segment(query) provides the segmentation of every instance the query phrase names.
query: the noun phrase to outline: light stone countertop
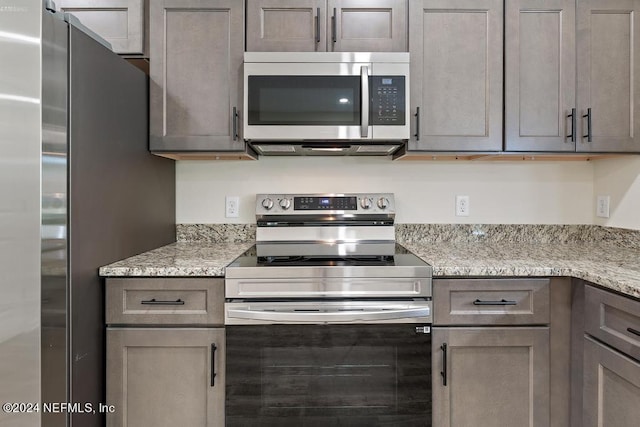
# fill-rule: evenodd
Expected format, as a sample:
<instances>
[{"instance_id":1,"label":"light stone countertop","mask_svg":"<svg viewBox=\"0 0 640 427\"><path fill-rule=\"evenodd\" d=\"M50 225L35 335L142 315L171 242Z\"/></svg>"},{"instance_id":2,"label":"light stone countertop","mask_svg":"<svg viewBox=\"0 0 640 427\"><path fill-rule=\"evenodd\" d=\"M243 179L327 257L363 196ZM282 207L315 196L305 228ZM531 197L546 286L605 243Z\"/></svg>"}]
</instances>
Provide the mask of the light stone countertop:
<instances>
[{"instance_id":1,"label":"light stone countertop","mask_svg":"<svg viewBox=\"0 0 640 427\"><path fill-rule=\"evenodd\" d=\"M575 277L640 299L640 251L606 243L599 244L591 243L556 243L550 244L532 243L452 243L404 243L405 247L433 266L433 277L515 277L554 276Z\"/></svg>"},{"instance_id":2,"label":"light stone countertop","mask_svg":"<svg viewBox=\"0 0 640 427\"><path fill-rule=\"evenodd\" d=\"M419 225L409 224L399 226L396 231L398 242L433 266L434 277L532 277L559 276L579 278L640 299L640 233L636 231L595 226L483 225ZM182 277L223 276L227 265L253 245L255 226L215 225L178 225L178 237L185 236L195 240L177 242L100 268L100 275L122 277Z\"/></svg>"},{"instance_id":3,"label":"light stone countertop","mask_svg":"<svg viewBox=\"0 0 640 427\"><path fill-rule=\"evenodd\" d=\"M209 242L176 242L108 265L100 268L99 272L100 276L117 277L222 277L225 273L225 267L254 244L253 242L216 243Z\"/></svg>"}]
</instances>

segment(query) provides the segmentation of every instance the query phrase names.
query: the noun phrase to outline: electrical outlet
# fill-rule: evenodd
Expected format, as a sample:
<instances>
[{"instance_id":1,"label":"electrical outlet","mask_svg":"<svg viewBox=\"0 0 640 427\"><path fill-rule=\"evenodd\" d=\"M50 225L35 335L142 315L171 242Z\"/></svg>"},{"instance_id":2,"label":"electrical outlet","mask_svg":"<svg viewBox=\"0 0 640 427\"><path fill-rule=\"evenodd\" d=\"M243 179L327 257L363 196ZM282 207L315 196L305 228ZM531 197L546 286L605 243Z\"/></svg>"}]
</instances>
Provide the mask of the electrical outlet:
<instances>
[{"instance_id":1,"label":"electrical outlet","mask_svg":"<svg viewBox=\"0 0 640 427\"><path fill-rule=\"evenodd\" d=\"M235 218L239 217L239 196L226 196L225 201L225 218Z\"/></svg>"},{"instance_id":2,"label":"electrical outlet","mask_svg":"<svg viewBox=\"0 0 640 427\"><path fill-rule=\"evenodd\" d=\"M465 195L457 195L456 198L456 216L469 216L470 207L469 196Z\"/></svg>"},{"instance_id":3,"label":"electrical outlet","mask_svg":"<svg viewBox=\"0 0 640 427\"><path fill-rule=\"evenodd\" d=\"M597 197L596 216L604 218L610 218L610 196L606 195L598 195Z\"/></svg>"}]
</instances>

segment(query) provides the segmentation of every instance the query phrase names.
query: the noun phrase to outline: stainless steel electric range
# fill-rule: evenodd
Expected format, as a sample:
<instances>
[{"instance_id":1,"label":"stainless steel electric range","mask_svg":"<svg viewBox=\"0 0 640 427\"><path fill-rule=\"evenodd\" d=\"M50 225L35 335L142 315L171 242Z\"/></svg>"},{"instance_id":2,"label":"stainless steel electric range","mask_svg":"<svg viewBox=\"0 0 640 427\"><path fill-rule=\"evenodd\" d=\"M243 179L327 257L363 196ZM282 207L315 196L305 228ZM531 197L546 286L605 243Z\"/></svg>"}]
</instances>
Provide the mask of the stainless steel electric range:
<instances>
[{"instance_id":1,"label":"stainless steel electric range","mask_svg":"<svg viewBox=\"0 0 640 427\"><path fill-rule=\"evenodd\" d=\"M431 374L432 270L430 266L395 242L395 202L393 194L261 194L256 197L257 244L227 267L225 280L226 368L226 426L286 426L319 425L370 426L381 425L406 426L431 426Z\"/></svg>"}]
</instances>

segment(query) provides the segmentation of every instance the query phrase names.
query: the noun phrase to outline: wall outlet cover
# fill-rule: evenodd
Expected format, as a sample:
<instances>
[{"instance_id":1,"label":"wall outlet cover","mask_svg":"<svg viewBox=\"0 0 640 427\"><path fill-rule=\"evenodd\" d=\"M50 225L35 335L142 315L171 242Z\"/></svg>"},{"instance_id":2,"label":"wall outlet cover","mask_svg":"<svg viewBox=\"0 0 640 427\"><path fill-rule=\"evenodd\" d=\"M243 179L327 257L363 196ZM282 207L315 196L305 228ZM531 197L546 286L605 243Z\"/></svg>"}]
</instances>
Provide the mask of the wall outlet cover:
<instances>
[{"instance_id":1,"label":"wall outlet cover","mask_svg":"<svg viewBox=\"0 0 640 427\"><path fill-rule=\"evenodd\" d=\"M606 195L598 195L596 202L596 216L604 218L610 218L610 196Z\"/></svg>"},{"instance_id":2,"label":"wall outlet cover","mask_svg":"<svg viewBox=\"0 0 640 427\"><path fill-rule=\"evenodd\" d=\"M239 217L239 196L225 196L225 218L235 218Z\"/></svg>"},{"instance_id":3,"label":"wall outlet cover","mask_svg":"<svg viewBox=\"0 0 640 427\"><path fill-rule=\"evenodd\" d=\"M456 198L456 216L469 216L470 207L469 196L465 195L457 195Z\"/></svg>"}]
</instances>

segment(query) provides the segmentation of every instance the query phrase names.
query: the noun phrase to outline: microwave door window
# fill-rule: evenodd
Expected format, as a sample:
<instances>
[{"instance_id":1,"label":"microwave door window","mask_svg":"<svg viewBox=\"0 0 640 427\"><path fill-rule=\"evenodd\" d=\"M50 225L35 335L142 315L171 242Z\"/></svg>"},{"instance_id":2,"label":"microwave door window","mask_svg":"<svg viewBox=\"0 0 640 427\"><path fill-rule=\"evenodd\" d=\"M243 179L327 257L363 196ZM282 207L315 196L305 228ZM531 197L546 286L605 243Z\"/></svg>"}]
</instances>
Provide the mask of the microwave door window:
<instances>
[{"instance_id":1,"label":"microwave door window","mask_svg":"<svg viewBox=\"0 0 640 427\"><path fill-rule=\"evenodd\" d=\"M360 125L361 118L360 93L360 77L356 76L249 76L248 105L248 121L250 125L262 125L333 126L337 125L352 126Z\"/></svg>"}]
</instances>

